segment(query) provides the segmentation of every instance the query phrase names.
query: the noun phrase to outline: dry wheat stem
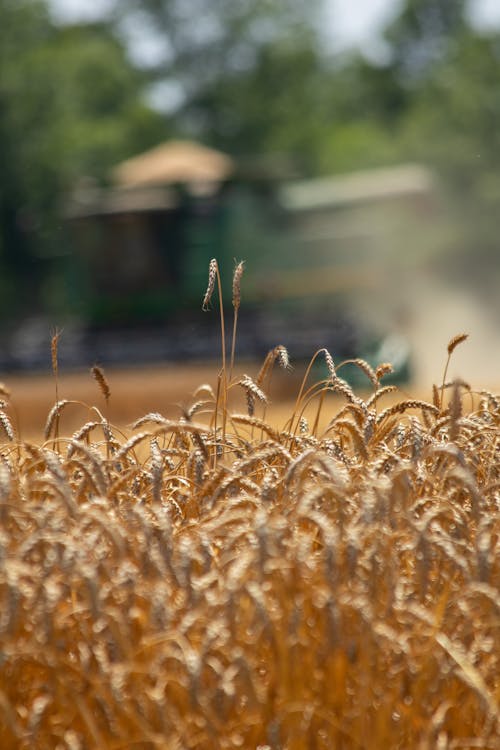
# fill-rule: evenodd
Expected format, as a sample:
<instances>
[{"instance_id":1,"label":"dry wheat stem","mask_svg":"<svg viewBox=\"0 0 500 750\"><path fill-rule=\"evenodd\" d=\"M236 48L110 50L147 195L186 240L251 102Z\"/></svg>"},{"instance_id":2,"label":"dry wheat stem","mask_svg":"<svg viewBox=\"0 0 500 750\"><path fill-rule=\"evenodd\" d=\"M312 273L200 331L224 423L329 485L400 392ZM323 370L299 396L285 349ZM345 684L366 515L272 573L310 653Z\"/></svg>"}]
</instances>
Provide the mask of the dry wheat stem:
<instances>
[{"instance_id":1,"label":"dry wheat stem","mask_svg":"<svg viewBox=\"0 0 500 750\"><path fill-rule=\"evenodd\" d=\"M108 381L102 368L98 365L94 365L91 369L92 375L96 381L101 392L105 400L106 406L108 406L111 393Z\"/></svg>"},{"instance_id":2,"label":"dry wheat stem","mask_svg":"<svg viewBox=\"0 0 500 750\"><path fill-rule=\"evenodd\" d=\"M441 409L443 405L444 387L451 357L456 347L462 343L468 338L469 334L461 333L453 337L449 342L447 348L447 352L448 354L444 370L440 395L440 401L439 405Z\"/></svg>"},{"instance_id":3,"label":"dry wheat stem","mask_svg":"<svg viewBox=\"0 0 500 750\"><path fill-rule=\"evenodd\" d=\"M320 354L323 354L329 370L330 377L333 382L336 377L334 364L331 355L324 347L315 352L310 361L307 368L302 381L291 417L290 418L285 427L289 425L291 430L293 426L299 406L301 402L304 390L312 368L317 358Z\"/></svg>"},{"instance_id":4,"label":"dry wheat stem","mask_svg":"<svg viewBox=\"0 0 500 750\"><path fill-rule=\"evenodd\" d=\"M238 317L239 310L241 302L241 279L244 269L244 260L236 264L233 274L232 291L233 319L233 324L231 346L231 350L229 374L229 381L231 381L233 372L235 352Z\"/></svg>"}]
</instances>

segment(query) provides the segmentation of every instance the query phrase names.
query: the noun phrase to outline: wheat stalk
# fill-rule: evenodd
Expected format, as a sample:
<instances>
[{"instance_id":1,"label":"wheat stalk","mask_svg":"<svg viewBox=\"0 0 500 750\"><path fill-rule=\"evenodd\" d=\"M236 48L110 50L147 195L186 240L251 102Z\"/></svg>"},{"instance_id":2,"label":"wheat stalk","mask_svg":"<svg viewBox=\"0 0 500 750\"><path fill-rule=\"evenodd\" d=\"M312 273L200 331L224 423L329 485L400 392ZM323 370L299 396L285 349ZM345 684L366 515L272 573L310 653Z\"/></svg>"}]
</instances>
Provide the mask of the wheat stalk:
<instances>
[{"instance_id":1,"label":"wheat stalk","mask_svg":"<svg viewBox=\"0 0 500 750\"><path fill-rule=\"evenodd\" d=\"M440 397L440 407L442 410L443 403L444 385L446 381L446 378L451 357L455 349L469 337L469 334L461 333L454 336L449 342L447 348L447 353L448 355L444 369L442 383Z\"/></svg>"},{"instance_id":2,"label":"wheat stalk","mask_svg":"<svg viewBox=\"0 0 500 750\"><path fill-rule=\"evenodd\" d=\"M229 380L231 381L234 365L235 350L237 329L238 315L241 302L241 280L244 269L244 262L242 260L236 264L233 274L232 291L233 319L233 324L229 376Z\"/></svg>"}]
</instances>

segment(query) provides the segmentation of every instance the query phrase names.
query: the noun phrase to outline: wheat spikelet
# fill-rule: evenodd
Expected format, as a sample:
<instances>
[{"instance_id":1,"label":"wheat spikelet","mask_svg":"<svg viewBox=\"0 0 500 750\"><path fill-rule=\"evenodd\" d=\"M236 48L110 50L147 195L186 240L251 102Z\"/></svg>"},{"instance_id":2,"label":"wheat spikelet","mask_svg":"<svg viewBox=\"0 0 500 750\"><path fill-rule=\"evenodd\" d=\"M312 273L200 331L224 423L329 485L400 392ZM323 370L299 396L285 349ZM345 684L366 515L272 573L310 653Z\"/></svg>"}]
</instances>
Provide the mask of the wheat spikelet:
<instances>
[{"instance_id":1,"label":"wheat spikelet","mask_svg":"<svg viewBox=\"0 0 500 750\"><path fill-rule=\"evenodd\" d=\"M81 441L88 441L91 432L99 426L102 430L108 445L114 450L119 445L107 421L101 419L101 421L87 421L82 427L75 431L69 440L69 443L67 451L67 458L71 458L73 455L75 450L75 446L73 443L77 444ZM51 421L49 418L48 423L49 430L46 433L46 438L50 436ZM57 404L56 404L51 411L57 411ZM75 402L68 401L64 403L73 403Z\"/></svg>"},{"instance_id":2,"label":"wheat spikelet","mask_svg":"<svg viewBox=\"0 0 500 750\"><path fill-rule=\"evenodd\" d=\"M217 272L218 267L216 259L211 259L209 265L208 284L206 292L203 301L202 308L205 312L209 309L209 305L214 291Z\"/></svg>"},{"instance_id":3,"label":"wheat spikelet","mask_svg":"<svg viewBox=\"0 0 500 750\"><path fill-rule=\"evenodd\" d=\"M346 455L338 441L330 438L326 438L321 441L321 446L327 455L341 462L346 466L350 465L351 459Z\"/></svg>"},{"instance_id":4,"label":"wheat spikelet","mask_svg":"<svg viewBox=\"0 0 500 750\"><path fill-rule=\"evenodd\" d=\"M0 501L5 502L9 496L12 488L12 472L10 467L7 461L3 458L0 462ZM0 511L0 520L1 518L1 509Z\"/></svg>"},{"instance_id":5,"label":"wheat spikelet","mask_svg":"<svg viewBox=\"0 0 500 750\"><path fill-rule=\"evenodd\" d=\"M261 368L256 378L256 383L261 387L266 376L270 371L275 361L278 361L282 369L290 369L290 365L288 352L285 346L281 345L278 345L268 352Z\"/></svg>"},{"instance_id":6,"label":"wheat spikelet","mask_svg":"<svg viewBox=\"0 0 500 750\"><path fill-rule=\"evenodd\" d=\"M303 435L307 434L309 431L309 424L307 418L303 417L302 415L299 419L299 432L302 436Z\"/></svg>"},{"instance_id":7,"label":"wheat spikelet","mask_svg":"<svg viewBox=\"0 0 500 750\"><path fill-rule=\"evenodd\" d=\"M443 375L441 388L440 393L440 406L442 409L443 403L444 387L449 366L452 354L456 347L468 338L468 334L463 333L455 336L449 341L447 348L448 355L445 366Z\"/></svg>"},{"instance_id":8,"label":"wheat spikelet","mask_svg":"<svg viewBox=\"0 0 500 750\"><path fill-rule=\"evenodd\" d=\"M424 412L427 411L435 415L439 413L438 408L433 405L421 400L405 400L389 407L379 414L377 418L377 425L381 423L386 417L391 416L398 413L402 413L409 409L420 409Z\"/></svg>"},{"instance_id":9,"label":"wheat spikelet","mask_svg":"<svg viewBox=\"0 0 500 750\"><path fill-rule=\"evenodd\" d=\"M369 364L368 362L361 358L356 358L354 359L345 360L342 364L352 364L359 368L368 378L375 387L379 387L379 381L380 377L377 376L377 374ZM379 373L380 376L380 370Z\"/></svg>"},{"instance_id":10,"label":"wheat spikelet","mask_svg":"<svg viewBox=\"0 0 500 750\"><path fill-rule=\"evenodd\" d=\"M106 494L107 482L104 470L102 458L97 452L83 442L72 440L71 443L75 450L80 451L88 460L91 466L91 472L98 490L100 494L104 495Z\"/></svg>"},{"instance_id":11,"label":"wheat spikelet","mask_svg":"<svg viewBox=\"0 0 500 750\"><path fill-rule=\"evenodd\" d=\"M375 370L375 374L377 381L380 381L385 375L393 373L394 371L392 364L388 363L382 363L377 366Z\"/></svg>"},{"instance_id":12,"label":"wheat spikelet","mask_svg":"<svg viewBox=\"0 0 500 750\"><path fill-rule=\"evenodd\" d=\"M166 425L170 424L171 420L169 420L159 413L157 412L151 412L136 420L132 425L132 429L137 429L147 423L161 424Z\"/></svg>"},{"instance_id":13,"label":"wheat spikelet","mask_svg":"<svg viewBox=\"0 0 500 750\"><path fill-rule=\"evenodd\" d=\"M194 484L200 486L203 484L205 467L206 465L206 459L203 451L198 449L191 452L189 455L187 463L187 475L191 477Z\"/></svg>"},{"instance_id":14,"label":"wheat spikelet","mask_svg":"<svg viewBox=\"0 0 500 750\"><path fill-rule=\"evenodd\" d=\"M284 458L285 463L289 463L292 459L291 455L284 447L277 443L272 443L271 445L267 445L264 443L262 447L254 453L248 457L240 460L235 465L235 472L246 474L260 464L266 463L266 469L268 469L270 460L279 457Z\"/></svg>"},{"instance_id":15,"label":"wheat spikelet","mask_svg":"<svg viewBox=\"0 0 500 750\"><path fill-rule=\"evenodd\" d=\"M376 413L375 411L371 411L367 413L364 423L363 436L365 445L369 443L372 439L375 431Z\"/></svg>"},{"instance_id":16,"label":"wheat spikelet","mask_svg":"<svg viewBox=\"0 0 500 750\"><path fill-rule=\"evenodd\" d=\"M248 416L253 417L255 413L255 398L252 392L247 389L246 392L247 410Z\"/></svg>"},{"instance_id":17,"label":"wheat spikelet","mask_svg":"<svg viewBox=\"0 0 500 750\"><path fill-rule=\"evenodd\" d=\"M187 438L188 435L198 435L201 437L205 436L208 437L212 435L212 430L208 427L206 425L189 422L172 420L165 419L161 427L155 430L154 435L160 435L171 432L182 438L182 437Z\"/></svg>"},{"instance_id":18,"label":"wheat spikelet","mask_svg":"<svg viewBox=\"0 0 500 750\"><path fill-rule=\"evenodd\" d=\"M42 449L41 454L45 462L46 466L49 470L59 481L64 482L66 481L66 475L62 464L61 459L58 453L47 449Z\"/></svg>"},{"instance_id":19,"label":"wheat spikelet","mask_svg":"<svg viewBox=\"0 0 500 750\"><path fill-rule=\"evenodd\" d=\"M317 451L313 448L309 448L304 451L294 458L290 464L283 478L283 483L288 487L294 479L298 472L301 478L307 469L311 466L311 464L317 456Z\"/></svg>"},{"instance_id":20,"label":"wheat spikelet","mask_svg":"<svg viewBox=\"0 0 500 750\"><path fill-rule=\"evenodd\" d=\"M493 408L496 413L500 412L500 398L494 394L484 389L480 391L480 395L484 396L487 400L489 405L493 407Z\"/></svg>"},{"instance_id":21,"label":"wheat spikelet","mask_svg":"<svg viewBox=\"0 0 500 750\"><path fill-rule=\"evenodd\" d=\"M212 386L205 383L197 387L193 395L193 399L197 399L203 393L207 394L211 402L215 403L216 399L216 395L213 390Z\"/></svg>"},{"instance_id":22,"label":"wheat spikelet","mask_svg":"<svg viewBox=\"0 0 500 750\"><path fill-rule=\"evenodd\" d=\"M368 411L365 405L361 406L360 403L355 402L355 403L350 402L341 408L328 424L325 433L331 430L337 420L344 418L348 414L353 416L358 426L362 427L366 418Z\"/></svg>"},{"instance_id":23,"label":"wheat spikelet","mask_svg":"<svg viewBox=\"0 0 500 750\"><path fill-rule=\"evenodd\" d=\"M49 438L55 421L59 416L62 409L68 404L73 402L67 399L63 399L60 401L56 402L50 411L47 418L44 431L45 439Z\"/></svg>"},{"instance_id":24,"label":"wheat spikelet","mask_svg":"<svg viewBox=\"0 0 500 750\"><path fill-rule=\"evenodd\" d=\"M361 408L366 411L365 404L359 399L355 395L350 385L344 380L336 376L331 385L332 390L345 396L352 404Z\"/></svg>"},{"instance_id":25,"label":"wheat spikelet","mask_svg":"<svg viewBox=\"0 0 500 750\"><path fill-rule=\"evenodd\" d=\"M381 387L366 400L366 406L369 410L374 406L381 397L389 393L394 392L398 389L396 385L389 385Z\"/></svg>"},{"instance_id":26,"label":"wheat spikelet","mask_svg":"<svg viewBox=\"0 0 500 750\"><path fill-rule=\"evenodd\" d=\"M281 368L287 370L291 368L291 365L289 359L289 355L286 347L282 345L277 345L273 351L275 352L277 358Z\"/></svg>"},{"instance_id":27,"label":"wheat spikelet","mask_svg":"<svg viewBox=\"0 0 500 750\"><path fill-rule=\"evenodd\" d=\"M248 426L256 427L264 431L270 437L277 442L280 442L280 434L274 429L269 425L262 420L255 417L244 415L234 414L230 416L232 422L240 423L250 425Z\"/></svg>"},{"instance_id":28,"label":"wheat spikelet","mask_svg":"<svg viewBox=\"0 0 500 750\"><path fill-rule=\"evenodd\" d=\"M183 409L183 415L187 421L191 420L193 416L204 409L213 405L213 401L200 400L195 402L185 409Z\"/></svg>"},{"instance_id":29,"label":"wheat spikelet","mask_svg":"<svg viewBox=\"0 0 500 750\"><path fill-rule=\"evenodd\" d=\"M237 385L241 386L245 391L247 402L248 415L252 417L254 415L255 399L257 399L262 403L267 404L268 400L264 392L250 376L244 374L241 379L237 383Z\"/></svg>"},{"instance_id":30,"label":"wheat spikelet","mask_svg":"<svg viewBox=\"0 0 500 750\"><path fill-rule=\"evenodd\" d=\"M370 440L371 445L374 446L378 445L390 437L392 432L397 424L397 418L395 417L392 419L388 419L375 430Z\"/></svg>"},{"instance_id":31,"label":"wheat spikelet","mask_svg":"<svg viewBox=\"0 0 500 750\"><path fill-rule=\"evenodd\" d=\"M456 347L469 338L469 334L462 333L454 336L449 342L447 348L448 355L452 354Z\"/></svg>"},{"instance_id":32,"label":"wheat spikelet","mask_svg":"<svg viewBox=\"0 0 500 750\"><path fill-rule=\"evenodd\" d=\"M368 459L368 455L363 434L362 434L357 426L349 420L339 420L335 422L335 427L337 430L346 429L351 437L354 449L359 453L364 460Z\"/></svg>"},{"instance_id":33,"label":"wheat spikelet","mask_svg":"<svg viewBox=\"0 0 500 750\"><path fill-rule=\"evenodd\" d=\"M62 333L59 329L56 329L51 337L51 361L53 374L57 377L58 375L58 350L59 340Z\"/></svg>"},{"instance_id":34,"label":"wheat spikelet","mask_svg":"<svg viewBox=\"0 0 500 750\"><path fill-rule=\"evenodd\" d=\"M15 433L11 422L9 417L4 411L0 411L0 425L5 433L9 440L13 442L15 439Z\"/></svg>"},{"instance_id":35,"label":"wheat spikelet","mask_svg":"<svg viewBox=\"0 0 500 750\"><path fill-rule=\"evenodd\" d=\"M236 264L235 269L233 274L232 293L232 303L235 310L239 309L241 301L241 278L243 274L244 268L244 261L241 261Z\"/></svg>"},{"instance_id":36,"label":"wheat spikelet","mask_svg":"<svg viewBox=\"0 0 500 750\"><path fill-rule=\"evenodd\" d=\"M194 429L190 434L191 439L193 446L199 450L202 454L207 461L209 457L208 445L205 439L207 434L208 433L203 433L198 430L200 429Z\"/></svg>"},{"instance_id":37,"label":"wheat spikelet","mask_svg":"<svg viewBox=\"0 0 500 750\"><path fill-rule=\"evenodd\" d=\"M111 394L109 384L102 368L98 365L94 365L91 369L91 373L94 378L95 379L107 405Z\"/></svg>"},{"instance_id":38,"label":"wheat spikelet","mask_svg":"<svg viewBox=\"0 0 500 750\"><path fill-rule=\"evenodd\" d=\"M329 351L325 347L321 351L323 352L328 371L332 382L334 382L338 379L337 376L333 359Z\"/></svg>"}]
</instances>

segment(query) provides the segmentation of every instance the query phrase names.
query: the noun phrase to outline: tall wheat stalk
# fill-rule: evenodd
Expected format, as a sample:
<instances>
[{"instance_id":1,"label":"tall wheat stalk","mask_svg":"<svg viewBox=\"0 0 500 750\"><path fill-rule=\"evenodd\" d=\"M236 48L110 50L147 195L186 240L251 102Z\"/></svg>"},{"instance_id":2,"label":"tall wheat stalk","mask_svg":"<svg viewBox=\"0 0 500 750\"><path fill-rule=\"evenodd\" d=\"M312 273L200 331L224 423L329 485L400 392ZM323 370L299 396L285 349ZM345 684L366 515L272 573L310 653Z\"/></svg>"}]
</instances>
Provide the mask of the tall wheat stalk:
<instances>
[{"instance_id":1,"label":"tall wheat stalk","mask_svg":"<svg viewBox=\"0 0 500 750\"><path fill-rule=\"evenodd\" d=\"M227 397L228 393L227 382L226 353L226 342L224 312L221 278L217 261L216 259L211 259L209 266L209 273L207 290L204 297L202 308L205 312L208 308L215 288L215 282L217 282L220 321L221 343L221 356L222 366L218 376L216 406L214 414L214 445L213 464L215 469L218 460L217 450L218 440L217 436L219 404L220 404L222 413L222 422L221 441L222 451L225 444L225 439L227 423Z\"/></svg>"}]
</instances>

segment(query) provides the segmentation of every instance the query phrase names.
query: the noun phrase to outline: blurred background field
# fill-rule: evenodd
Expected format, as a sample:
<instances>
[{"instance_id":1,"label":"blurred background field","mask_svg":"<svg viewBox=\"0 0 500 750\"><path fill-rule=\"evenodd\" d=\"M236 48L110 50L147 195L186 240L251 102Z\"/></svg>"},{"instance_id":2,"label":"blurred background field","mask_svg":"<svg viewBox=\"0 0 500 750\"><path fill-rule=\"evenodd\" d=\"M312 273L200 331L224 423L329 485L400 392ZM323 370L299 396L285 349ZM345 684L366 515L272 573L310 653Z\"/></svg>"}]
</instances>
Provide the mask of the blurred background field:
<instances>
[{"instance_id":1,"label":"blurred background field","mask_svg":"<svg viewBox=\"0 0 500 750\"><path fill-rule=\"evenodd\" d=\"M61 434L69 435L95 416L90 409L95 406L105 413L110 421L126 432L134 421L148 413L158 412L169 418L176 419L181 416L181 409L191 403L192 396L198 387L205 383L216 389L218 368L210 364L170 365L112 370L106 372L111 392L109 408L105 408L104 400L95 381L89 371L61 375L58 385L59 398L78 402L65 408L61 421ZM52 374L13 374L8 379L16 425L16 431L24 440L39 441L44 439L44 430L48 415L55 402L55 382ZM289 416L290 406L300 385L298 373L276 374L273 379L271 416L281 427ZM233 393L233 405L241 405L240 411L244 411L242 394ZM242 374L241 367L235 374Z\"/></svg>"},{"instance_id":2,"label":"blurred background field","mask_svg":"<svg viewBox=\"0 0 500 750\"><path fill-rule=\"evenodd\" d=\"M97 418L91 407L96 407L122 432L130 435L133 422L148 413L159 413L172 420L182 416L182 408L193 404L193 395L201 385L208 384L216 393L218 368L211 364L176 365L112 369L106 372L111 394L107 409L97 384L89 372L75 372L59 377L58 392L60 400L70 400L74 402L64 408L61 418L60 435L69 436L86 422ZM44 431L48 415L56 400L54 376L47 374L16 374L9 377L8 384L12 394L13 413L16 432L23 440L44 442ZM283 372L276 370L268 394L269 402L266 408L266 419L279 430L284 427L291 414L299 391L305 368ZM242 388L232 387L229 407L235 413L246 413L245 397ZM343 403L342 397L331 394L327 396L321 424L325 423ZM248 362L234 370L234 382L246 373L255 378L262 363ZM316 399L304 415L313 422L317 407ZM312 374L318 378L321 371L318 367ZM203 414L198 414L197 421L203 421ZM257 410L260 416L263 412L262 404ZM391 403L390 395L386 400L386 405ZM366 387L359 392L367 393Z\"/></svg>"},{"instance_id":3,"label":"blurred background field","mask_svg":"<svg viewBox=\"0 0 500 750\"><path fill-rule=\"evenodd\" d=\"M237 355L259 364L270 347L284 343L298 371L317 348L327 346L336 361L352 355L395 362L398 379L421 390L440 378L445 343L458 331L470 332L470 340L453 361L454 373L479 386L498 386L500 368L500 253L498 245L500 19L499 7L484 0L405 0L355 4L342 0L279 0L273 4L233 0L205 3L198 0L71 0L10 0L0 5L1 105L0 142L0 372L27 395L45 391L44 376L50 369L50 336L61 327L60 370L80 386L77 374L96 362L120 370L114 381L130 385L136 405L142 404L141 388L151 395L164 367L164 391L177 400L177 382L193 390L191 377L218 366L219 338L217 313L200 311L209 259L217 256L225 282L224 301L230 311L233 259L246 261ZM33 394L30 408L35 414L37 399Z\"/></svg>"}]
</instances>

